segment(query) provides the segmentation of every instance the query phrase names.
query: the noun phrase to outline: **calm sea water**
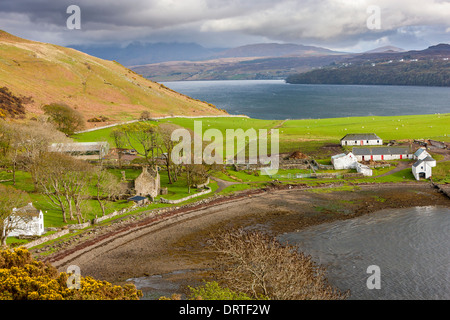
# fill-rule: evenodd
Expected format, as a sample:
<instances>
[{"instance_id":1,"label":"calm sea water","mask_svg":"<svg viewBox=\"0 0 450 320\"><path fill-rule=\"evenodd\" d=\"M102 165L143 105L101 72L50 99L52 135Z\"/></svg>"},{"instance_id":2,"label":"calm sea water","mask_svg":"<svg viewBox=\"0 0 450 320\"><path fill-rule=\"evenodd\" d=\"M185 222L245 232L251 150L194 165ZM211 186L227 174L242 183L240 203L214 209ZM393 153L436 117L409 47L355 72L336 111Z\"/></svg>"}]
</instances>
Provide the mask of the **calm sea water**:
<instances>
[{"instance_id":1,"label":"calm sea water","mask_svg":"<svg viewBox=\"0 0 450 320\"><path fill-rule=\"evenodd\" d=\"M279 236L279 241L299 245L301 251L312 256L313 260L327 268L327 277L330 283L343 291L351 290L351 300L409 300L413 299L442 300L450 300L450 208L429 206L400 209L389 209L349 220L333 222L311 227L299 232L290 233ZM169 274L129 279L134 282L137 288L143 291L145 300L151 300L181 292L183 281L174 280L174 276L192 272L192 270L180 270ZM367 289L367 280L372 275L367 273L367 267L377 265L380 269L381 289ZM192 282L192 286L200 285Z\"/></svg>"},{"instance_id":2,"label":"calm sea water","mask_svg":"<svg viewBox=\"0 0 450 320\"><path fill-rule=\"evenodd\" d=\"M357 116L383 116L446 113L450 113L450 88L435 87L393 86L330 85L296 85L288 84L281 80L241 80L236 81L193 81L167 82L163 84L174 90L195 98L211 103L231 114L244 114L257 119L288 119L327 118Z\"/></svg>"},{"instance_id":3,"label":"calm sea water","mask_svg":"<svg viewBox=\"0 0 450 320\"><path fill-rule=\"evenodd\" d=\"M401 209L391 209L345 221L334 222L312 227L299 232L287 234L279 237L280 241L299 245L301 251L311 255L315 261L327 267L329 282L342 290L351 290L351 299L390 299L425 299L429 300L440 299L450 299L450 208L433 206ZM379 266L381 273L381 289L368 290L367 285L367 279L372 275L367 272L367 268L372 265Z\"/></svg>"}]
</instances>

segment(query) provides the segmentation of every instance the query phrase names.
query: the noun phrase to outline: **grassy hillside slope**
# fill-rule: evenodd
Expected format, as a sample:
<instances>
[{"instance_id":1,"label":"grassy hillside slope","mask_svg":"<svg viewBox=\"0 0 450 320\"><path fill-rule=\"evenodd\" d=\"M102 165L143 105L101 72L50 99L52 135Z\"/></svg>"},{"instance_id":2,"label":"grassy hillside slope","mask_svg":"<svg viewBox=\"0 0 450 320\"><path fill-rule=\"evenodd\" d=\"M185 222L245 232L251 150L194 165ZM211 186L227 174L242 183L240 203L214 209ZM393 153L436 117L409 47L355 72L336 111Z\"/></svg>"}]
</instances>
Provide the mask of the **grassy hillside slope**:
<instances>
[{"instance_id":1,"label":"grassy hillside slope","mask_svg":"<svg viewBox=\"0 0 450 320\"><path fill-rule=\"evenodd\" d=\"M38 114L42 113L41 107L52 102L63 102L83 113L86 120L94 117L105 116L109 118L114 122L134 119L138 118L142 111L148 110L153 115L223 115L227 113L205 102L199 101L173 91L157 83L147 80L116 62L103 60L72 49L50 44L31 41L19 38L0 30L0 87L6 86L17 96L31 97L32 101L25 105L29 117Z\"/></svg>"}]
</instances>

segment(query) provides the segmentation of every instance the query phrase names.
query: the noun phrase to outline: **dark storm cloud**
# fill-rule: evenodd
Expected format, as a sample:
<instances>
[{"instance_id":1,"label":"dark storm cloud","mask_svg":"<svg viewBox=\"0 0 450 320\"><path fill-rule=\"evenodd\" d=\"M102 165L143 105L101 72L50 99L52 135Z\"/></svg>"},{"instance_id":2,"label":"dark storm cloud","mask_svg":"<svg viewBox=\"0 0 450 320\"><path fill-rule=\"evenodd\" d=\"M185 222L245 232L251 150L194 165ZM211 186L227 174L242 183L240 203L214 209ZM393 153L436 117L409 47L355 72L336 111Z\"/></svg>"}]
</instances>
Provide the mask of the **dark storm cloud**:
<instances>
[{"instance_id":1,"label":"dark storm cloud","mask_svg":"<svg viewBox=\"0 0 450 320\"><path fill-rule=\"evenodd\" d=\"M361 46L370 43L385 45L394 40L403 43L407 42L411 45L427 42L431 39L443 42L450 34L450 2L437 0L403 0L399 1L381 0L252 0L98 0L60 0L56 1L34 0L2 0L0 6L0 28L15 34L35 40L64 44L130 42L134 40L196 42L212 46L228 46L260 41L290 42L327 45L342 49ZM67 7L74 4L81 8L82 30L70 31L66 29ZM371 5L377 5L381 10L381 30L369 30L366 23L369 15L366 9Z\"/></svg>"}]
</instances>

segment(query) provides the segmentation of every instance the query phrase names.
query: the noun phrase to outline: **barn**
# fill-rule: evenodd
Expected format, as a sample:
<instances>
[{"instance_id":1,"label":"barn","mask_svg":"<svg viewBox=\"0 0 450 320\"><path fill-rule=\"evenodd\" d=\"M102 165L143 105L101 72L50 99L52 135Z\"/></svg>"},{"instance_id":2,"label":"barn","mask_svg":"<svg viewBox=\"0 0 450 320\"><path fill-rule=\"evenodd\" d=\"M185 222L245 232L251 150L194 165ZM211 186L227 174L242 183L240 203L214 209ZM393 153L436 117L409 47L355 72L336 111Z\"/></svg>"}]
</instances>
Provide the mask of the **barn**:
<instances>
[{"instance_id":1,"label":"barn","mask_svg":"<svg viewBox=\"0 0 450 320\"><path fill-rule=\"evenodd\" d=\"M377 161L403 159L412 159L413 155L411 152L409 147L354 147L351 152L354 154L358 161Z\"/></svg>"},{"instance_id":2,"label":"barn","mask_svg":"<svg viewBox=\"0 0 450 320\"><path fill-rule=\"evenodd\" d=\"M422 178L429 179L432 175L432 168L436 166L436 160L431 157L432 156L428 156L423 159L417 161L413 164L412 168L412 172L416 180L420 180Z\"/></svg>"},{"instance_id":3,"label":"barn","mask_svg":"<svg viewBox=\"0 0 450 320\"><path fill-rule=\"evenodd\" d=\"M54 143L50 145L49 152L58 152L70 155L77 158L85 160L97 160L101 159L107 155L109 151L109 142L78 142L76 143Z\"/></svg>"},{"instance_id":4,"label":"barn","mask_svg":"<svg viewBox=\"0 0 450 320\"><path fill-rule=\"evenodd\" d=\"M341 139L340 142L342 146L354 146L375 145L383 145L383 140L378 136L374 133L359 133L357 134L348 134Z\"/></svg>"},{"instance_id":5,"label":"barn","mask_svg":"<svg viewBox=\"0 0 450 320\"><path fill-rule=\"evenodd\" d=\"M355 156L350 152L348 153L344 153L332 156L331 161L333 165L335 170L350 169L355 169L357 164L357 161Z\"/></svg>"}]
</instances>

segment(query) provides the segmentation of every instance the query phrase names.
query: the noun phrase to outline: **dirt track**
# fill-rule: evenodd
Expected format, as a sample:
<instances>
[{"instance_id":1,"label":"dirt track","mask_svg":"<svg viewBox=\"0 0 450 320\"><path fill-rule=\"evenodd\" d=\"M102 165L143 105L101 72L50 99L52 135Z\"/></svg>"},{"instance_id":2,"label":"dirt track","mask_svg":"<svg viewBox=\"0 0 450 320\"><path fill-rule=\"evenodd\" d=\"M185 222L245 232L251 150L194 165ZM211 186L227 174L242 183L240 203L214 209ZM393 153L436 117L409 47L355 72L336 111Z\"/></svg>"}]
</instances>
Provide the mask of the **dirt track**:
<instances>
[{"instance_id":1,"label":"dirt track","mask_svg":"<svg viewBox=\"0 0 450 320\"><path fill-rule=\"evenodd\" d=\"M207 267L214 257L208 250L207 242L211 234L219 229L239 227L258 228L275 235L300 229L305 227L338 219L346 219L388 208L435 205L450 205L450 200L426 184L392 184L359 186L357 191L315 192L300 189L282 190L256 193L226 200L221 200L205 206L174 211L162 218L151 218L122 226L115 230L48 257L48 261L64 272L68 266L74 264L79 266L84 276L90 275L96 278L119 284L130 278L171 272L178 270L201 270Z\"/></svg>"}]
</instances>

